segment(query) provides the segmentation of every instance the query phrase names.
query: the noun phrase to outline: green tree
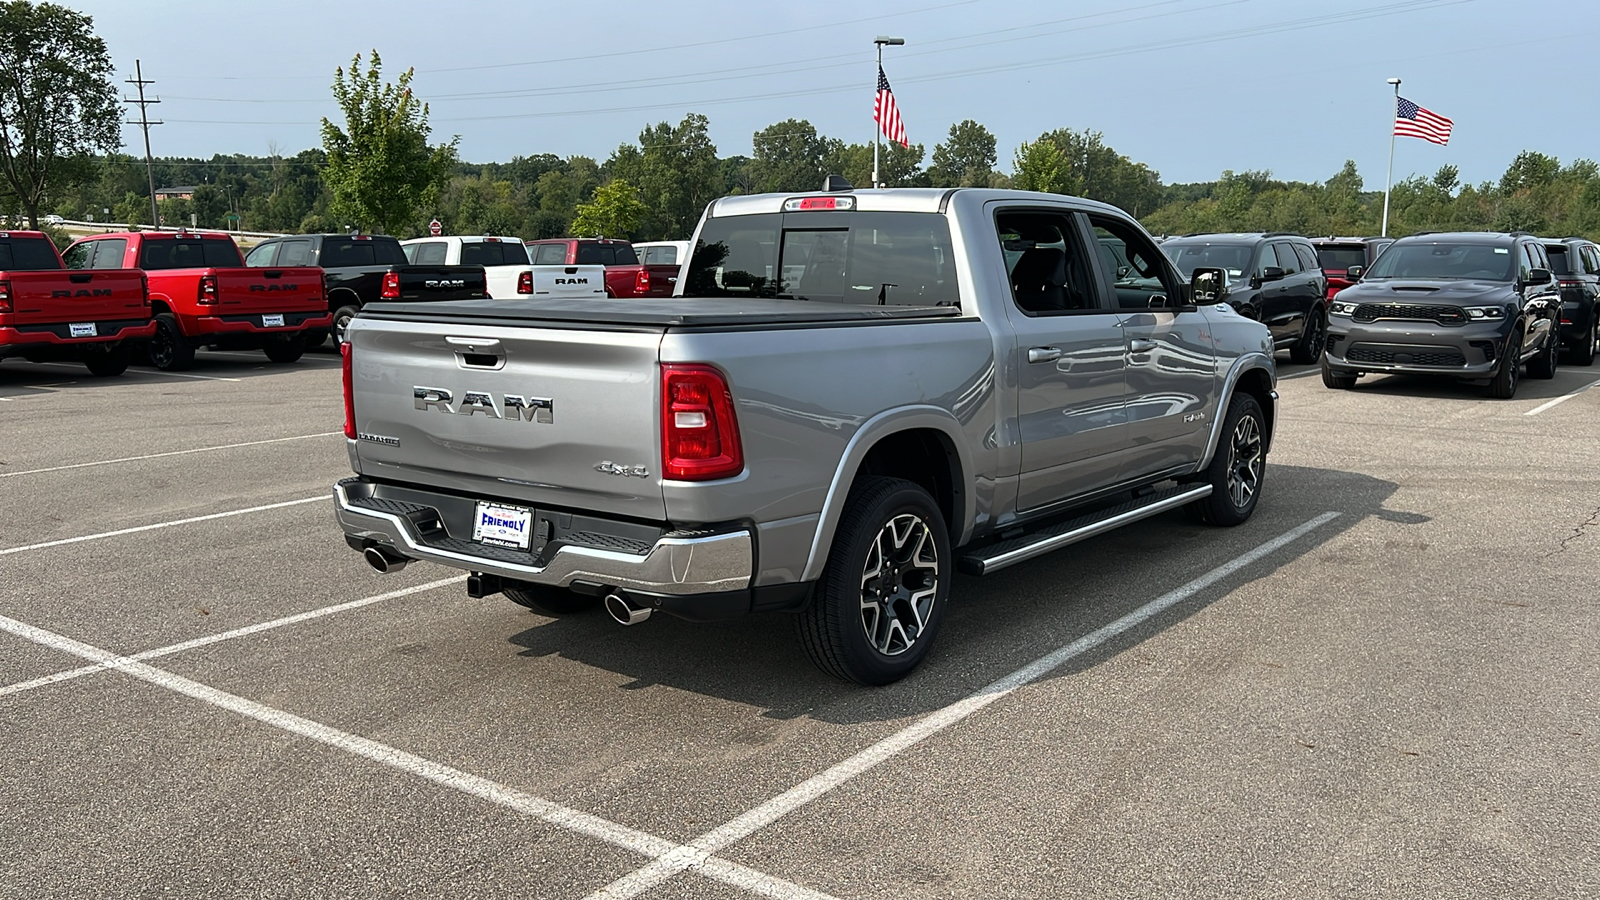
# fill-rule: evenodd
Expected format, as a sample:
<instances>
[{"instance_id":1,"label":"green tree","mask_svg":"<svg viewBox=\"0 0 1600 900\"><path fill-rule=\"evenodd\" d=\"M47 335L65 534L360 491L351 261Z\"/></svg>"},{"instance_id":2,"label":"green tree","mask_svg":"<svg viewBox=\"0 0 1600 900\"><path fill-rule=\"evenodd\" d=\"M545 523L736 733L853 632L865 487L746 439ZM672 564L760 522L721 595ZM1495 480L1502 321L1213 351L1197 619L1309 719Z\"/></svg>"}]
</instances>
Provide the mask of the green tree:
<instances>
[{"instance_id":1,"label":"green tree","mask_svg":"<svg viewBox=\"0 0 1600 900\"><path fill-rule=\"evenodd\" d=\"M646 206L639 198L637 189L623 179L616 179L596 190L591 201L578 206L569 230L575 237L627 237L636 232L646 212Z\"/></svg>"},{"instance_id":2,"label":"green tree","mask_svg":"<svg viewBox=\"0 0 1600 900\"><path fill-rule=\"evenodd\" d=\"M886 187L921 187L932 186L928 174L923 167L926 152L923 144L911 144L907 148L891 142L883 145L879 163L879 176L881 184ZM839 143L831 149L826 164L828 173L842 175L855 187L869 187L872 183L873 144L845 144Z\"/></svg>"},{"instance_id":3,"label":"green tree","mask_svg":"<svg viewBox=\"0 0 1600 900\"><path fill-rule=\"evenodd\" d=\"M1060 194L1071 194L1077 191L1077 180L1071 175L1069 162L1058 146L1047 138L1031 142L1024 142L1014 154L1012 185L1015 189Z\"/></svg>"},{"instance_id":4,"label":"green tree","mask_svg":"<svg viewBox=\"0 0 1600 900\"><path fill-rule=\"evenodd\" d=\"M112 64L104 42L92 32L92 18L58 4L12 0L0 4L0 185L25 212L31 227L38 228L39 209L54 195L70 185L95 177L93 154L115 152L121 145L121 109L112 79Z\"/></svg>"},{"instance_id":5,"label":"green tree","mask_svg":"<svg viewBox=\"0 0 1600 900\"><path fill-rule=\"evenodd\" d=\"M827 164L830 157L843 143L822 137L809 121L789 119L753 133L753 156L750 163L750 176L755 192L794 192L819 190L828 174Z\"/></svg>"},{"instance_id":6,"label":"green tree","mask_svg":"<svg viewBox=\"0 0 1600 900\"><path fill-rule=\"evenodd\" d=\"M985 127L973 120L968 119L952 126L946 141L935 146L929 172L934 187L988 187L996 158L996 138Z\"/></svg>"},{"instance_id":7,"label":"green tree","mask_svg":"<svg viewBox=\"0 0 1600 900\"><path fill-rule=\"evenodd\" d=\"M708 133L709 124L705 115L690 113L676 126L662 122L641 131L639 145L622 145L608 160L605 168L610 177L623 179L637 186L647 212L639 227L640 239L683 239L692 234L706 205L723 193L725 182L722 167Z\"/></svg>"},{"instance_id":8,"label":"green tree","mask_svg":"<svg viewBox=\"0 0 1600 900\"><path fill-rule=\"evenodd\" d=\"M400 234L418 224L420 214L433 207L456 159L457 138L438 146L429 146L428 107L413 95L410 85L414 72L408 68L393 84L381 81L381 59L374 49L365 72L361 72L362 57L357 54L348 73L338 68L332 90L346 120L343 130L325 117L322 121L323 146L328 158L322 174L332 194L332 214L386 233Z\"/></svg>"}]
</instances>

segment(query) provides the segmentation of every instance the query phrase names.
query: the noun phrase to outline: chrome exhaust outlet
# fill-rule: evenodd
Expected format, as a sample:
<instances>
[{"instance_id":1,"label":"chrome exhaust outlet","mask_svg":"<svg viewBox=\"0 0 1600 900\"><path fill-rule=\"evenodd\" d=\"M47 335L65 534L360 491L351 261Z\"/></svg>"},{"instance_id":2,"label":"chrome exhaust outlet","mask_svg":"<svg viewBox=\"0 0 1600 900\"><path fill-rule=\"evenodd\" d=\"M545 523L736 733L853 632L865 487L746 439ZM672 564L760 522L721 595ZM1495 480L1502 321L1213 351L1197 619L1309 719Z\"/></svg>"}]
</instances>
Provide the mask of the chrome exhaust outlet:
<instances>
[{"instance_id":1,"label":"chrome exhaust outlet","mask_svg":"<svg viewBox=\"0 0 1600 900\"><path fill-rule=\"evenodd\" d=\"M604 599L604 606L607 613L618 623L625 626L635 625L646 621L654 611L648 607L635 606L620 595L614 592L608 594Z\"/></svg>"},{"instance_id":2,"label":"chrome exhaust outlet","mask_svg":"<svg viewBox=\"0 0 1600 900\"><path fill-rule=\"evenodd\" d=\"M375 546L364 549L363 555L368 564L378 573L385 574L398 572L405 568L410 560L384 551Z\"/></svg>"}]
</instances>

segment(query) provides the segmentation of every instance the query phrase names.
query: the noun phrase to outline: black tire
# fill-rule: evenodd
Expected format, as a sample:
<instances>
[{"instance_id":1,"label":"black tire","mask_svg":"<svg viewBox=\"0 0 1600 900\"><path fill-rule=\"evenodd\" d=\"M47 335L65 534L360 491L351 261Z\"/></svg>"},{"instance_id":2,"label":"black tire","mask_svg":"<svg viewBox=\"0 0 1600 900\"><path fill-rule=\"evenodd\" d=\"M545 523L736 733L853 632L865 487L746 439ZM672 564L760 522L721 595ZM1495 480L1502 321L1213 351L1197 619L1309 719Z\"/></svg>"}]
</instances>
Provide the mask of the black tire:
<instances>
[{"instance_id":1,"label":"black tire","mask_svg":"<svg viewBox=\"0 0 1600 900\"><path fill-rule=\"evenodd\" d=\"M1290 359L1294 364L1312 364L1321 359L1326 342L1327 328L1327 318L1325 308L1319 304L1313 307L1303 328L1301 338L1290 350Z\"/></svg>"},{"instance_id":2,"label":"black tire","mask_svg":"<svg viewBox=\"0 0 1600 900\"><path fill-rule=\"evenodd\" d=\"M1355 388L1359 376L1353 373L1343 372L1333 369L1326 358L1324 357L1321 368L1322 381L1326 388L1342 390L1351 390Z\"/></svg>"},{"instance_id":3,"label":"black tire","mask_svg":"<svg viewBox=\"0 0 1600 900\"><path fill-rule=\"evenodd\" d=\"M335 310L333 323L331 327L331 334L334 340L334 346L337 347L345 342L345 330L351 320L359 311L359 306L347 305Z\"/></svg>"},{"instance_id":4,"label":"black tire","mask_svg":"<svg viewBox=\"0 0 1600 900\"><path fill-rule=\"evenodd\" d=\"M306 348L306 342L303 334L296 334L286 338L269 341L263 348L264 353L271 362L282 364L287 364L296 362L303 356Z\"/></svg>"},{"instance_id":5,"label":"black tire","mask_svg":"<svg viewBox=\"0 0 1600 900\"><path fill-rule=\"evenodd\" d=\"M797 615L798 634L808 655L819 668L837 678L866 685L884 685L903 679L925 658L945 615L954 565L950 539L939 507L923 487L903 479L872 477L861 480L850 493L830 548L828 562L809 606Z\"/></svg>"},{"instance_id":6,"label":"black tire","mask_svg":"<svg viewBox=\"0 0 1600 900\"><path fill-rule=\"evenodd\" d=\"M1572 349L1570 360L1575 365L1585 367L1592 366L1600 347L1600 309L1591 312L1591 322L1584 341Z\"/></svg>"},{"instance_id":7,"label":"black tire","mask_svg":"<svg viewBox=\"0 0 1600 900\"><path fill-rule=\"evenodd\" d=\"M102 351L89 350L84 352L82 360L91 374L97 377L115 377L124 373L131 363L130 351L126 345L118 345Z\"/></svg>"},{"instance_id":8,"label":"black tire","mask_svg":"<svg viewBox=\"0 0 1600 900\"><path fill-rule=\"evenodd\" d=\"M596 609L600 604L600 598L576 593L569 590L536 585L531 585L525 588L506 589L501 592L507 599L542 615L554 617Z\"/></svg>"},{"instance_id":9,"label":"black tire","mask_svg":"<svg viewBox=\"0 0 1600 900\"><path fill-rule=\"evenodd\" d=\"M1528 375L1533 378L1548 380L1554 378L1559 364L1559 358L1561 350L1561 344L1558 330L1560 324L1554 323L1552 332L1547 335L1545 347L1528 364Z\"/></svg>"},{"instance_id":10,"label":"black tire","mask_svg":"<svg viewBox=\"0 0 1600 900\"><path fill-rule=\"evenodd\" d=\"M1521 332L1516 332L1507 339L1505 350L1500 367L1492 378L1488 387L1488 393L1491 398L1508 400L1514 397L1520 378Z\"/></svg>"},{"instance_id":11,"label":"black tire","mask_svg":"<svg viewBox=\"0 0 1600 900\"><path fill-rule=\"evenodd\" d=\"M1184 509L1191 519L1207 524L1231 527L1247 522L1258 504L1266 470L1266 436L1264 415L1258 402L1251 395L1238 393L1230 402L1217 449L1211 463L1195 481L1213 486L1212 495L1188 504Z\"/></svg>"},{"instance_id":12,"label":"black tire","mask_svg":"<svg viewBox=\"0 0 1600 900\"><path fill-rule=\"evenodd\" d=\"M179 371L192 368L195 358L195 347L189 343L182 333L175 315L169 312L164 312L156 315L157 328L147 345L147 352L152 365L158 369L165 371Z\"/></svg>"}]
</instances>

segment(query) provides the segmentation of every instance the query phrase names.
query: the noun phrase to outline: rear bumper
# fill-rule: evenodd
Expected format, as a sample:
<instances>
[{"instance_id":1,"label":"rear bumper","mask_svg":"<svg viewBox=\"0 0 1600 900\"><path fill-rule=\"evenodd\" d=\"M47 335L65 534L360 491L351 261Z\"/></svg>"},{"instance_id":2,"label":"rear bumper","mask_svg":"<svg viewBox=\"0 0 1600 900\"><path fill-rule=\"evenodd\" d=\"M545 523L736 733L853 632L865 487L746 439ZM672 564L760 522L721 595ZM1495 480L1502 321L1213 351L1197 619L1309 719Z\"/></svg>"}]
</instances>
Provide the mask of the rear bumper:
<instances>
[{"instance_id":1,"label":"rear bumper","mask_svg":"<svg viewBox=\"0 0 1600 900\"><path fill-rule=\"evenodd\" d=\"M1512 323L1502 320L1456 326L1443 326L1414 321L1383 321L1363 323L1342 317L1329 316L1326 360L1332 370L1345 372L1440 374L1469 378L1491 377L1497 370Z\"/></svg>"},{"instance_id":2,"label":"rear bumper","mask_svg":"<svg viewBox=\"0 0 1600 900\"><path fill-rule=\"evenodd\" d=\"M451 534L440 524L460 520L453 512L463 503L474 504L473 500L408 488L395 492L363 479L348 479L334 485L335 515L351 546L378 546L408 559L425 560L460 569L533 584L581 590L608 589L655 597L688 599L700 595L745 594L742 612L749 609L749 592L754 570L754 540L750 529L736 528L689 532L666 532L652 542L628 548L631 552L557 539L540 553L481 545ZM619 545L640 544L629 538L618 538ZM387 497L386 493L404 494L404 500Z\"/></svg>"},{"instance_id":3,"label":"rear bumper","mask_svg":"<svg viewBox=\"0 0 1600 900\"><path fill-rule=\"evenodd\" d=\"M57 323L15 326L0 326L0 357L24 352L27 347L81 345L147 339L155 333L156 323L150 319L98 321L93 323L97 334L91 337L72 337L72 325L89 323Z\"/></svg>"},{"instance_id":4,"label":"rear bumper","mask_svg":"<svg viewBox=\"0 0 1600 900\"><path fill-rule=\"evenodd\" d=\"M181 322L187 337L224 334L291 334L310 329L331 327L334 313L326 311L236 314L218 316L184 317ZM280 326L267 326L263 324L263 315L282 315L284 324Z\"/></svg>"}]
</instances>

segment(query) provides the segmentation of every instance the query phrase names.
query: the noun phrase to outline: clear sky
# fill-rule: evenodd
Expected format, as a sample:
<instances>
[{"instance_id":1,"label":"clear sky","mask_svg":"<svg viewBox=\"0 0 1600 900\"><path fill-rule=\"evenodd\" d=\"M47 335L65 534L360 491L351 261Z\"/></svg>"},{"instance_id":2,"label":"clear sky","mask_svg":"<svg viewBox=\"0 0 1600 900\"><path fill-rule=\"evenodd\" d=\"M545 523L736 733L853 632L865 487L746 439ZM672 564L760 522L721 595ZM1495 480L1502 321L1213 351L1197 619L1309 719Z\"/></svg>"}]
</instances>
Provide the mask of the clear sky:
<instances>
[{"instance_id":1,"label":"clear sky","mask_svg":"<svg viewBox=\"0 0 1600 900\"><path fill-rule=\"evenodd\" d=\"M648 124L704 113L720 155L749 154L753 131L788 118L808 119L827 136L865 142L872 138L873 36L888 33L908 42L886 50L884 63L911 138L931 151L955 122L972 117L997 134L1000 170L1009 172L1016 145L1057 127L1098 130L1115 149L1158 170L1166 183L1213 180L1224 170L1269 170L1282 179L1325 180L1354 158L1369 189L1382 189L1393 101L1387 77L1402 77L1402 95L1456 122L1448 148L1402 138L1396 151L1395 179L1456 164L1465 182L1495 180L1523 148L1569 159L1598 157L1600 0L1055 0L1028 4L995 0L744 0L459 3L454 0L385 0L379 3L63 0L92 16L122 77L131 77L137 57L162 102L151 114L167 123L151 130L154 154L209 157L212 153L289 154L320 144L319 117L337 115L329 90L335 68L376 47L390 75L414 66L418 93L430 102L436 138L460 135L460 157L481 163L543 152L604 158ZM143 152L137 128L124 131L129 152Z\"/></svg>"}]
</instances>

